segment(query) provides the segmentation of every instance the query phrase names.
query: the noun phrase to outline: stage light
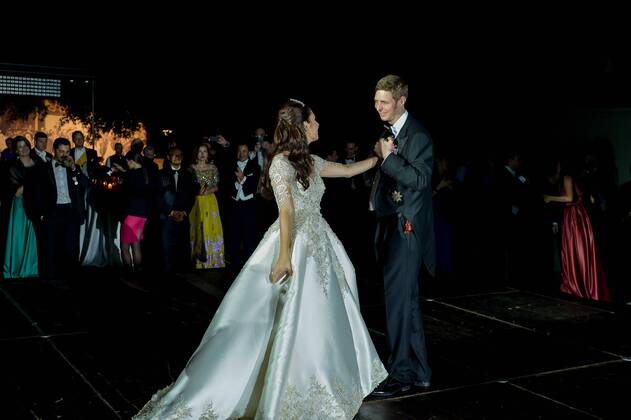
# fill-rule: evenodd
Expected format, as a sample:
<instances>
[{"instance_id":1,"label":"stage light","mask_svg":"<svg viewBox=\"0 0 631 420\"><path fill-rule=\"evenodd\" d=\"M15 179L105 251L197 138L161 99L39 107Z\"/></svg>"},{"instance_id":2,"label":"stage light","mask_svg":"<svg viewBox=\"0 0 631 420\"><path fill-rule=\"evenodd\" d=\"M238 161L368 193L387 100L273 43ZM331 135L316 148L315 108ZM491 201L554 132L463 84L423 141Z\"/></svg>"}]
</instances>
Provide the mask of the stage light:
<instances>
[{"instance_id":1,"label":"stage light","mask_svg":"<svg viewBox=\"0 0 631 420\"><path fill-rule=\"evenodd\" d=\"M57 97L61 97L61 80L57 79L41 78L16 76L0 75L0 94L28 96Z\"/></svg>"}]
</instances>

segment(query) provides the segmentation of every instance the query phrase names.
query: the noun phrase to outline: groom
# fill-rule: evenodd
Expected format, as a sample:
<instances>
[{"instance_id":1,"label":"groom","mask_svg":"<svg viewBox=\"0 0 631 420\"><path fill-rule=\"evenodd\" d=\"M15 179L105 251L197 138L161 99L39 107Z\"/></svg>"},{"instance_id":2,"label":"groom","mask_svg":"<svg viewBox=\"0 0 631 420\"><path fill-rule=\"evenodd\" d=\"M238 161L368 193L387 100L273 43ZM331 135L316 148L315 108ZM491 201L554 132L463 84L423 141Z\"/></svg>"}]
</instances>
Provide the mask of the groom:
<instances>
[{"instance_id":1,"label":"groom","mask_svg":"<svg viewBox=\"0 0 631 420\"><path fill-rule=\"evenodd\" d=\"M388 75L379 80L375 89L374 104L381 119L386 125L386 130L375 146L375 152L382 160L380 168L376 174L371 195L370 205L377 217L376 246L378 262L383 268L387 334L390 356L388 362L389 377L373 392L372 396L389 397L407 391L413 386L430 388L431 370L428 364L424 331L419 304L419 277L423 263L430 274L435 270L435 255L431 179L433 164L433 149L431 137L424 127L406 111L405 106L408 94L408 84L398 76Z\"/></svg>"}]
</instances>

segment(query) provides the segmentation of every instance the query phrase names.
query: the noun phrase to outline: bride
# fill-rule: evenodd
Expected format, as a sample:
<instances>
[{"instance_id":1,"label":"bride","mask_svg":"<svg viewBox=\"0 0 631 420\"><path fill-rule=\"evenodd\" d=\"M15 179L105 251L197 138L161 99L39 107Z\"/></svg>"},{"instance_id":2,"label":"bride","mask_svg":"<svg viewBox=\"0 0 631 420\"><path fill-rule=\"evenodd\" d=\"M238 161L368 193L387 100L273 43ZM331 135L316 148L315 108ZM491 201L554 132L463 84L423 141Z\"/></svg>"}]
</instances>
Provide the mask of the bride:
<instances>
[{"instance_id":1,"label":"bride","mask_svg":"<svg viewBox=\"0 0 631 420\"><path fill-rule=\"evenodd\" d=\"M134 419L351 419L356 415L363 400L387 376L361 316L354 269L341 243L320 214L320 201L325 189L322 177L349 177L365 172L376 165L377 157L346 165L332 163L309 154L308 144L318 139L318 123L312 110L300 101L291 100L279 110L273 148L263 179L264 191L274 196L279 209L279 218L271 226L227 293L197 349L176 381L170 386L155 394Z\"/></svg>"}]
</instances>

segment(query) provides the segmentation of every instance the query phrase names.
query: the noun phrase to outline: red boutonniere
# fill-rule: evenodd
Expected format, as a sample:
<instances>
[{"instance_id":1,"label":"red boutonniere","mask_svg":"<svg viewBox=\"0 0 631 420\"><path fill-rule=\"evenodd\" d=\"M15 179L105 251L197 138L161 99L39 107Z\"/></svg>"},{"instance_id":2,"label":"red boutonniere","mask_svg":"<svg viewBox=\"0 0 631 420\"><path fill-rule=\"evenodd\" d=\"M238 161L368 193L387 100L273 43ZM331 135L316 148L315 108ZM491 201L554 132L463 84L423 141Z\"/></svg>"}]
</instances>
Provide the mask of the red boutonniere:
<instances>
[{"instance_id":1,"label":"red boutonniere","mask_svg":"<svg viewBox=\"0 0 631 420\"><path fill-rule=\"evenodd\" d=\"M406 234L410 233L413 231L412 224L410 220L406 220L404 226L403 233Z\"/></svg>"}]
</instances>

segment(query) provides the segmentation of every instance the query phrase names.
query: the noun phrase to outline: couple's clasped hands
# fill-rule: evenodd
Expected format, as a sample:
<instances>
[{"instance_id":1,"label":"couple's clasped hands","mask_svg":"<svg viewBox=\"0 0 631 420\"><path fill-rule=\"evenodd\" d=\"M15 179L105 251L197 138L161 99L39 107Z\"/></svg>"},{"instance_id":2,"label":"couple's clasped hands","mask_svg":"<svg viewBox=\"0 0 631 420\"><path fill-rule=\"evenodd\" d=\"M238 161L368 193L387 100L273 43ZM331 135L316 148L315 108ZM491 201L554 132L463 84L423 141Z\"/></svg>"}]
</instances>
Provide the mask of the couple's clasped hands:
<instances>
[{"instance_id":1,"label":"couple's clasped hands","mask_svg":"<svg viewBox=\"0 0 631 420\"><path fill-rule=\"evenodd\" d=\"M389 137L387 138L382 138L377 141L374 146L373 151L378 158L382 160L390 154L396 151L396 146L394 142L394 137Z\"/></svg>"}]
</instances>

